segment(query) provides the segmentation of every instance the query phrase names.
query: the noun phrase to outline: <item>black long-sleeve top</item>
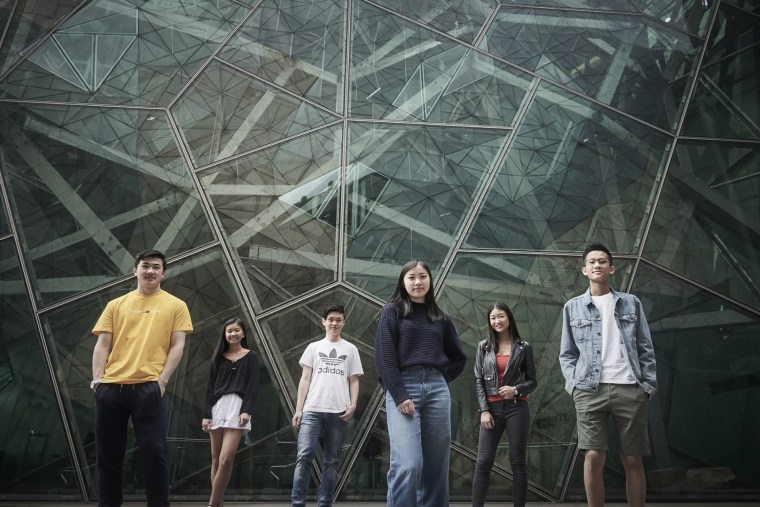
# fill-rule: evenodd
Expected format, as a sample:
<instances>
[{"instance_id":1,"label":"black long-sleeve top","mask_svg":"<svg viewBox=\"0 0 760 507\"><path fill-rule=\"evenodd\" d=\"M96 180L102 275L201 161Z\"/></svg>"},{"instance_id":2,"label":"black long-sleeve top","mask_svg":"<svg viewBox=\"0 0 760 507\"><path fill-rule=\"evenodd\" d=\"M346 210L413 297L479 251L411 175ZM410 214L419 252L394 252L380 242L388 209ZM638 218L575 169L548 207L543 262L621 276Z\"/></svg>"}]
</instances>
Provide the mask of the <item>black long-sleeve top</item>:
<instances>
[{"instance_id":1,"label":"black long-sleeve top","mask_svg":"<svg viewBox=\"0 0 760 507\"><path fill-rule=\"evenodd\" d=\"M252 350L236 361L232 361L224 357L220 358L219 365L215 372L210 372L203 409L203 417L210 419L212 415L212 407L223 395L235 393L242 398L240 413L252 414L254 403L258 393L259 385L259 362L256 353Z\"/></svg>"},{"instance_id":2,"label":"black long-sleeve top","mask_svg":"<svg viewBox=\"0 0 760 507\"><path fill-rule=\"evenodd\" d=\"M453 381L463 370L466 363L466 357L462 349L456 329L448 316L436 322L431 322L428 317L426 304L412 303L413 313L407 318L402 317L402 305L398 303L388 303L381 312L375 338L375 358L379 376L379 381L383 388L389 391L397 405L410 397L402 380L401 371L405 368L413 366L429 366L440 370L447 382Z\"/></svg>"}]
</instances>

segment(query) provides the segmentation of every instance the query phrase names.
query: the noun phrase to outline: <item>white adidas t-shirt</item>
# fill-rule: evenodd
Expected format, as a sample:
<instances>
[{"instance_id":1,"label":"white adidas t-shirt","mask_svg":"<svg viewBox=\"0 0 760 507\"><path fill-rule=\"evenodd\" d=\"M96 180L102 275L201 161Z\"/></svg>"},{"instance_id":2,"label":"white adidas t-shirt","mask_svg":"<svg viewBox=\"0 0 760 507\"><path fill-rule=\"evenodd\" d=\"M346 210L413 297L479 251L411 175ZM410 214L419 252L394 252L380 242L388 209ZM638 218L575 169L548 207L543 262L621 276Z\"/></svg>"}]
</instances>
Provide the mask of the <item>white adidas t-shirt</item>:
<instances>
[{"instance_id":1,"label":"white adidas t-shirt","mask_svg":"<svg viewBox=\"0 0 760 507\"><path fill-rule=\"evenodd\" d=\"M349 378L353 375L363 375L363 371L358 350L356 346L342 339L334 342L324 338L319 341L310 343L299 360L299 364L312 368L311 380L303 409L304 412L309 411L331 413L342 413L350 403Z\"/></svg>"}]
</instances>

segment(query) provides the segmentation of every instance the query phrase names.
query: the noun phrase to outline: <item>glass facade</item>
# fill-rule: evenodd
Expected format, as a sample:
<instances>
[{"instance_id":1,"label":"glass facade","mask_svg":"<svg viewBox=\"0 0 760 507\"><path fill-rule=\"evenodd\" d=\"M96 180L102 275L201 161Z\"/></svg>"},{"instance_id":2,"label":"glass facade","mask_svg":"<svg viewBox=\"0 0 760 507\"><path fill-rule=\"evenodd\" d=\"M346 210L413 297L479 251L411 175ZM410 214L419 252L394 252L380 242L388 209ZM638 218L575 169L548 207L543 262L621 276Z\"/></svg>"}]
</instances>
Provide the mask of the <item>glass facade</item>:
<instances>
[{"instance_id":1,"label":"glass facade","mask_svg":"<svg viewBox=\"0 0 760 507\"><path fill-rule=\"evenodd\" d=\"M0 415L0 501L95 501L93 408L89 385L94 336L89 332L107 300L133 289L132 255L145 247L163 250L171 261L163 288L187 301L196 327L170 385L169 450L173 501L206 501L209 491L209 441L199 426L208 362L224 319L241 315L262 360L262 389L253 417L253 430L241 443L227 497L229 501L289 501L297 438L290 424L301 367L296 363L307 343L322 336L319 311L326 302L343 302L349 310L344 336L358 345L364 366L359 407L343 448L337 499L344 501L383 501L390 455L384 408L373 359L375 321L405 261L422 258L433 267L439 303L454 320L469 358L486 332L485 308L496 299L510 303L523 334L535 347L539 384L530 401L532 422L529 443L530 501L581 501L584 497L572 399L565 393L557 359L563 302L586 289L579 255L588 240L605 242L616 255L615 287L640 296L653 332L660 389L650 405L651 456L645 459L650 500L760 500L760 227L760 5L751 0L213 0L0 0ZM477 415L471 367L451 384L453 411L450 487L452 501L469 501L477 442ZM126 461L126 499L141 501L140 452L130 440ZM624 476L614 440L605 472L609 500L625 498ZM489 499L502 502L511 499L511 480L494 480ZM493 477L510 478L506 440L499 451ZM321 474L321 455L312 470L316 482Z\"/></svg>"}]
</instances>

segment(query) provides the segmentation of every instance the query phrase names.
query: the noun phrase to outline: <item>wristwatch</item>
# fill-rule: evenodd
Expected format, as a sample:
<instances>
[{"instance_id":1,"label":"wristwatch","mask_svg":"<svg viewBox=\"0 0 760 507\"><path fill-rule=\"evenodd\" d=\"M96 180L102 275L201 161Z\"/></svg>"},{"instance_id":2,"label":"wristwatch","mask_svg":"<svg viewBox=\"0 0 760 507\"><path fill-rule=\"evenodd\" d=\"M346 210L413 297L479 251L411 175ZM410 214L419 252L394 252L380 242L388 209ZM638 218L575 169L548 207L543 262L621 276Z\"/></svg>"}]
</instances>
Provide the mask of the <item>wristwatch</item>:
<instances>
[{"instance_id":1,"label":"wristwatch","mask_svg":"<svg viewBox=\"0 0 760 507\"><path fill-rule=\"evenodd\" d=\"M515 399L519 398L519 393L516 387L514 393L514 397Z\"/></svg>"},{"instance_id":2,"label":"wristwatch","mask_svg":"<svg viewBox=\"0 0 760 507\"><path fill-rule=\"evenodd\" d=\"M89 386L91 390L94 390L97 386L97 385L101 383L101 379L96 379L92 381L91 380L90 386Z\"/></svg>"}]
</instances>

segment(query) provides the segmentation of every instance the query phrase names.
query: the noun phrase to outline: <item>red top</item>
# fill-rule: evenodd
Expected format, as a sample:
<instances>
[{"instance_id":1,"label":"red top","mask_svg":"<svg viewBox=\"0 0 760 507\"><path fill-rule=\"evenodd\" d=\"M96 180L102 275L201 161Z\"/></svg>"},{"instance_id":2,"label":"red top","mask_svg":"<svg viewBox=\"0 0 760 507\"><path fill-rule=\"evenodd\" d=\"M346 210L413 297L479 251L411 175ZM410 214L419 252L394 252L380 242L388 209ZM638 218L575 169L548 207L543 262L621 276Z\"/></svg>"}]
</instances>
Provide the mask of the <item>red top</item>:
<instances>
[{"instance_id":1,"label":"red top","mask_svg":"<svg viewBox=\"0 0 760 507\"><path fill-rule=\"evenodd\" d=\"M497 354L496 357L498 380L498 385L501 386L503 381L504 375L510 358L510 354ZM486 398L488 402L498 402L504 399L501 395L490 395Z\"/></svg>"},{"instance_id":2,"label":"red top","mask_svg":"<svg viewBox=\"0 0 760 507\"><path fill-rule=\"evenodd\" d=\"M496 358L498 378L498 385L501 386L503 382L503 380L509 360L511 354L496 354ZM500 395L490 395L486 397L488 402L499 402L506 400ZM518 399L523 400L527 400L527 396L520 395ZM514 400L514 398L510 398L508 399Z\"/></svg>"}]
</instances>

